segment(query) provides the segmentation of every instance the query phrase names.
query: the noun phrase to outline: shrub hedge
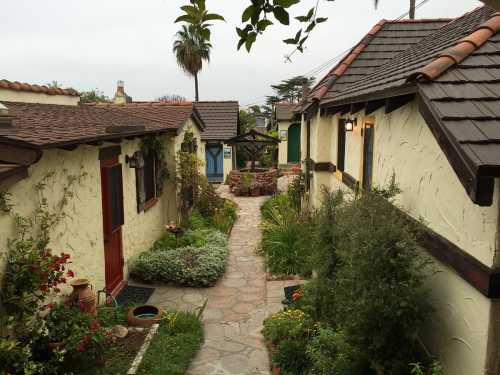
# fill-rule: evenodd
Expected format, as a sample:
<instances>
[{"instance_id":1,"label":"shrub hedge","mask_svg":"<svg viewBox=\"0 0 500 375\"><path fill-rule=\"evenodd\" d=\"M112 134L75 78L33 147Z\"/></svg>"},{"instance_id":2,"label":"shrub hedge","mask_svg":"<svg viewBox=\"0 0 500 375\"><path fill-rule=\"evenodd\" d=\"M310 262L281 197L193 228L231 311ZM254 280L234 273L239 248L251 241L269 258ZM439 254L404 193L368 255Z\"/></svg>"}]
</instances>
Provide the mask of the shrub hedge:
<instances>
[{"instance_id":1,"label":"shrub hedge","mask_svg":"<svg viewBox=\"0 0 500 375\"><path fill-rule=\"evenodd\" d=\"M216 229L196 229L187 231L185 235L181 237L179 247L175 247L175 239L172 243L172 236L168 235L155 242L151 249L140 254L131 264L131 276L145 282L172 282L179 285L192 286L211 286L224 274L228 255L227 242L227 236Z\"/></svg>"}]
</instances>

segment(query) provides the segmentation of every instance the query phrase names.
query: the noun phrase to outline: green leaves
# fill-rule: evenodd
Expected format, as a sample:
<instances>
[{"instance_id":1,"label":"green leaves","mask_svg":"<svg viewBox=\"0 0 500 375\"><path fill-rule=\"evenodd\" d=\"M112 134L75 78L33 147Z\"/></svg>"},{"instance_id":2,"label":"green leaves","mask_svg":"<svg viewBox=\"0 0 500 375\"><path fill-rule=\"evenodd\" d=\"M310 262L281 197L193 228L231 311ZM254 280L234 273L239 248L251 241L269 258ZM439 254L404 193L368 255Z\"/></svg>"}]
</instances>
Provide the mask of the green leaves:
<instances>
[{"instance_id":1,"label":"green leaves","mask_svg":"<svg viewBox=\"0 0 500 375\"><path fill-rule=\"evenodd\" d=\"M180 15L175 21L175 23L184 22L195 27L199 35L206 41L210 41L211 35L209 28L212 25L207 22L212 21L225 21L224 17L218 14L214 13L208 13L206 7L205 0L190 0L191 5L184 5L179 8L186 14Z\"/></svg>"},{"instance_id":2,"label":"green leaves","mask_svg":"<svg viewBox=\"0 0 500 375\"><path fill-rule=\"evenodd\" d=\"M274 0L274 5L277 6L284 8L288 8L296 4L300 3L300 0Z\"/></svg>"},{"instance_id":3,"label":"green leaves","mask_svg":"<svg viewBox=\"0 0 500 375\"><path fill-rule=\"evenodd\" d=\"M289 25L290 21L289 14L283 7L276 7L273 9L273 13L275 17L281 24L285 25Z\"/></svg>"}]
</instances>

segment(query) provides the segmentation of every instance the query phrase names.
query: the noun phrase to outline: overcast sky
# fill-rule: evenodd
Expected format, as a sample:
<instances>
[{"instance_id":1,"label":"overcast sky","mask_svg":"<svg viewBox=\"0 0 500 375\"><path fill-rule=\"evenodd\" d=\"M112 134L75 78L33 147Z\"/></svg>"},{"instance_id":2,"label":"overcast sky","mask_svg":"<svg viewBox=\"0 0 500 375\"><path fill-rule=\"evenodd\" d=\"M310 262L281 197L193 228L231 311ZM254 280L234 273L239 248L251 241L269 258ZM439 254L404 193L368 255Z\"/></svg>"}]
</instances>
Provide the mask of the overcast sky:
<instances>
[{"instance_id":1,"label":"overcast sky","mask_svg":"<svg viewBox=\"0 0 500 375\"><path fill-rule=\"evenodd\" d=\"M110 97L114 94L117 80L124 80L126 92L136 100L152 100L163 94L178 94L192 100L194 94L194 81L179 69L171 51L174 35L181 25L172 23L180 13L179 6L186 4L187 0L0 0L0 79L42 84L56 80L65 86L81 90L98 88ZM408 10L409 0L381 0L378 9L373 8L373 0L337 0L333 2L320 0L320 16L329 17L329 21L316 29L309 41L304 54L295 54L292 63L284 63L284 57L291 49L280 41L298 31L298 23L293 23L291 27L272 26L257 42L249 55L245 50L236 51L237 37L234 28L240 24L242 10L249 4L251 0L207 0L207 8L223 15L228 22L218 22L213 28L211 63L203 69L200 79L200 100L239 100L241 106L263 102L265 95L271 94L270 85L295 75L307 73L354 45L381 19L394 19ZM430 0L417 11L417 18L456 17L482 4L474 0ZM292 9L295 16L304 13L317 1L302 0L302 4Z\"/></svg>"}]
</instances>

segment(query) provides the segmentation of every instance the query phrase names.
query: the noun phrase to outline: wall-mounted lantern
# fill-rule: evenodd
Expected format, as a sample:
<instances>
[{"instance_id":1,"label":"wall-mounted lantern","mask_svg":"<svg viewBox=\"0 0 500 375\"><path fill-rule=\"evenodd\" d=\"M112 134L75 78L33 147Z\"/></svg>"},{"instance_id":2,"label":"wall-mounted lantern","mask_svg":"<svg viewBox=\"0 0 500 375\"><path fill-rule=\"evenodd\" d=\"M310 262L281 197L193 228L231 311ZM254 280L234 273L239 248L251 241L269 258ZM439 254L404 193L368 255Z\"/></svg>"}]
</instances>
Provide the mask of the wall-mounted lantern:
<instances>
[{"instance_id":1,"label":"wall-mounted lantern","mask_svg":"<svg viewBox=\"0 0 500 375\"><path fill-rule=\"evenodd\" d=\"M345 131L348 132L352 132L354 128L356 125L357 120L355 119L347 119L345 123Z\"/></svg>"},{"instance_id":2,"label":"wall-mounted lantern","mask_svg":"<svg viewBox=\"0 0 500 375\"><path fill-rule=\"evenodd\" d=\"M137 151L131 156L126 155L125 158L126 163L128 164L130 168L135 168L133 169L139 168L143 168L144 166L144 160L142 152L138 151Z\"/></svg>"}]
</instances>

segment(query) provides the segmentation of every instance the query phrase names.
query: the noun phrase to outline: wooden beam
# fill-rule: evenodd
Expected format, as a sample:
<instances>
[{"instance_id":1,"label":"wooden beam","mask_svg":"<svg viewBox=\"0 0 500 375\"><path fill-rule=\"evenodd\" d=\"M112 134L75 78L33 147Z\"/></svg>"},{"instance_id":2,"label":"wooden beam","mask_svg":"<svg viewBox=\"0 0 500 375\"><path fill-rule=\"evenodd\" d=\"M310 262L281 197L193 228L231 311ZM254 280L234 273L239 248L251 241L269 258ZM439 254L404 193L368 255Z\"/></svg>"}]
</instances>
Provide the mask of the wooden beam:
<instances>
[{"instance_id":1,"label":"wooden beam","mask_svg":"<svg viewBox=\"0 0 500 375\"><path fill-rule=\"evenodd\" d=\"M0 163L0 191L4 191L17 182L23 179L28 177L28 167L26 166L3 167Z\"/></svg>"},{"instance_id":2,"label":"wooden beam","mask_svg":"<svg viewBox=\"0 0 500 375\"><path fill-rule=\"evenodd\" d=\"M86 143L89 145L96 146L101 146L105 143L102 141L92 141L94 142L90 142Z\"/></svg>"},{"instance_id":3,"label":"wooden beam","mask_svg":"<svg viewBox=\"0 0 500 375\"><path fill-rule=\"evenodd\" d=\"M59 148L66 151L71 151L75 150L78 146L78 144L72 144L70 145L61 146L57 147Z\"/></svg>"},{"instance_id":4,"label":"wooden beam","mask_svg":"<svg viewBox=\"0 0 500 375\"><path fill-rule=\"evenodd\" d=\"M386 100L385 109L385 113L388 114L400 108L405 105L414 100L415 96L412 94L408 95L390 98Z\"/></svg>"},{"instance_id":5,"label":"wooden beam","mask_svg":"<svg viewBox=\"0 0 500 375\"><path fill-rule=\"evenodd\" d=\"M363 102L359 103L355 103L351 104L350 109L350 113L353 114L354 114L362 110L362 109L367 105Z\"/></svg>"},{"instance_id":6,"label":"wooden beam","mask_svg":"<svg viewBox=\"0 0 500 375\"><path fill-rule=\"evenodd\" d=\"M379 100L371 101L370 101L366 103L365 114L368 115L385 106L386 102L384 99Z\"/></svg>"},{"instance_id":7,"label":"wooden beam","mask_svg":"<svg viewBox=\"0 0 500 375\"><path fill-rule=\"evenodd\" d=\"M28 166L36 162L40 159L41 155L41 151L34 149L18 146L2 143L0 143L0 161L8 163Z\"/></svg>"},{"instance_id":8,"label":"wooden beam","mask_svg":"<svg viewBox=\"0 0 500 375\"><path fill-rule=\"evenodd\" d=\"M345 172L342 172L342 182L349 187L354 190L358 189L359 187L359 181L358 181L353 177L349 174Z\"/></svg>"},{"instance_id":9,"label":"wooden beam","mask_svg":"<svg viewBox=\"0 0 500 375\"><path fill-rule=\"evenodd\" d=\"M348 113L349 113L349 112L351 108L351 106L349 105L344 105L346 106L342 106L339 112L341 114L339 115L344 115Z\"/></svg>"},{"instance_id":10,"label":"wooden beam","mask_svg":"<svg viewBox=\"0 0 500 375\"><path fill-rule=\"evenodd\" d=\"M329 162L315 162L313 166L314 166L314 171L317 172L332 172L332 173L336 171L336 167L333 163Z\"/></svg>"},{"instance_id":11,"label":"wooden beam","mask_svg":"<svg viewBox=\"0 0 500 375\"><path fill-rule=\"evenodd\" d=\"M121 154L121 146L111 146L107 147L101 148L99 150L99 160L106 160L119 155Z\"/></svg>"}]
</instances>

